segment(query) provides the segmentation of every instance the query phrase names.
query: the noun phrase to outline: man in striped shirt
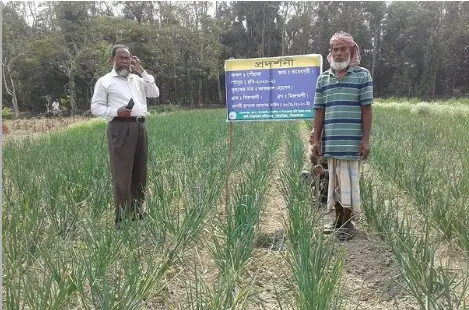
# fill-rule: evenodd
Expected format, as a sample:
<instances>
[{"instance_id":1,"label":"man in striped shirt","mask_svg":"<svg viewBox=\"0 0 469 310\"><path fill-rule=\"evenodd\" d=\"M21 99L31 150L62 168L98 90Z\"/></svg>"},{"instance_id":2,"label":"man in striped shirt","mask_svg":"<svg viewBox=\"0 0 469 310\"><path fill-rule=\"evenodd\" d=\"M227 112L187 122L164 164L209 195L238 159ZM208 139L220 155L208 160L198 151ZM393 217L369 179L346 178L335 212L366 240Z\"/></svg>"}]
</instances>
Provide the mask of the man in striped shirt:
<instances>
[{"instance_id":1,"label":"man in striped shirt","mask_svg":"<svg viewBox=\"0 0 469 310\"><path fill-rule=\"evenodd\" d=\"M335 207L336 217L332 228L337 230L339 240L348 240L355 235L356 229L352 220L353 216L361 212L359 178L361 161L367 159L369 152L369 139L372 120L373 84L371 76L368 70L358 66L360 62L359 48L350 35L343 32L335 34L330 41L330 52L327 58L330 64L331 68L320 75L317 81L315 100L314 104L315 114L313 140L313 146L316 156L324 156L328 163L329 181L327 206L329 210Z\"/></svg>"}]
</instances>

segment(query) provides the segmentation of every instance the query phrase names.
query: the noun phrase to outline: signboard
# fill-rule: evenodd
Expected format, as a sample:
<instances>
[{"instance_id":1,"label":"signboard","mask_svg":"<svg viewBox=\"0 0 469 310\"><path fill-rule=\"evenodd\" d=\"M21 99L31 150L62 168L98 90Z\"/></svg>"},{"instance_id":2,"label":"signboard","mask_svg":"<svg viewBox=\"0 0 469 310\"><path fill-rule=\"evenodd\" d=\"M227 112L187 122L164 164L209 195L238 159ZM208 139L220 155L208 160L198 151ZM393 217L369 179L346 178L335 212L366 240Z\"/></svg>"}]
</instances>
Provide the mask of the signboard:
<instances>
[{"instance_id":1,"label":"signboard","mask_svg":"<svg viewBox=\"0 0 469 310\"><path fill-rule=\"evenodd\" d=\"M322 56L318 54L290 56L263 58L241 59L232 59L225 61L227 116L227 122L250 121L283 120L313 119L314 115L313 105L317 80L322 71Z\"/></svg>"}]
</instances>

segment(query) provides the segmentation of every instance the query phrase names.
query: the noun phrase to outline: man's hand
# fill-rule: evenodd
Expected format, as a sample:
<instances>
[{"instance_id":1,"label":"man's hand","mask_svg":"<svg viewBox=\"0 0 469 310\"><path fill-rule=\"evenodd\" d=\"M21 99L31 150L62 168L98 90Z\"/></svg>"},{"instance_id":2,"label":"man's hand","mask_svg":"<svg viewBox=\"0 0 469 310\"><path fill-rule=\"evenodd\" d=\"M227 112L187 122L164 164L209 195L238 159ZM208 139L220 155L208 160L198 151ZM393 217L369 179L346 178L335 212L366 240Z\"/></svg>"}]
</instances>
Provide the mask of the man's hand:
<instances>
[{"instance_id":1,"label":"man's hand","mask_svg":"<svg viewBox=\"0 0 469 310\"><path fill-rule=\"evenodd\" d=\"M144 70L142 66L138 57L136 56L132 56L131 59L131 63L130 67L132 71L137 71L140 75Z\"/></svg>"},{"instance_id":2,"label":"man's hand","mask_svg":"<svg viewBox=\"0 0 469 310\"><path fill-rule=\"evenodd\" d=\"M370 150L368 141L362 140L359 146L359 153L363 160L367 159Z\"/></svg>"},{"instance_id":3,"label":"man's hand","mask_svg":"<svg viewBox=\"0 0 469 310\"><path fill-rule=\"evenodd\" d=\"M126 107L122 107L117 110L118 117L125 118L127 118L131 117L131 113L132 111L128 109L124 108Z\"/></svg>"},{"instance_id":4,"label":"man's hand","mask_svg":"<svg viewBox=\"0 0 469 310\"><path fill-rule=\"evenodd\" d=\"M309 142L312 146L314 143L314 132L312 131L310 135Z\"/></svg>"},{"instance_id":5,"label":"man's hand","mask_svg":"<svg viewBox=\"0 0 469 310\"><path fill-rule=\"evenodd\" d=\"M318 175L320 176L325 174L325 169L320 165L316 165L315 167L314 165L313 171L316 176Z\"/></svg>"},{"instance_id":6,"label":"man's hand","mask_svg":"<svg viewBox=\"0 0 469 310\"><path fill-rule=\"evenodd\" d=\"M319 141L314 141L313 146L313 151L316 157L319 158L322 156L321 151L321 142Z\"/></svg>"}]
</instances>

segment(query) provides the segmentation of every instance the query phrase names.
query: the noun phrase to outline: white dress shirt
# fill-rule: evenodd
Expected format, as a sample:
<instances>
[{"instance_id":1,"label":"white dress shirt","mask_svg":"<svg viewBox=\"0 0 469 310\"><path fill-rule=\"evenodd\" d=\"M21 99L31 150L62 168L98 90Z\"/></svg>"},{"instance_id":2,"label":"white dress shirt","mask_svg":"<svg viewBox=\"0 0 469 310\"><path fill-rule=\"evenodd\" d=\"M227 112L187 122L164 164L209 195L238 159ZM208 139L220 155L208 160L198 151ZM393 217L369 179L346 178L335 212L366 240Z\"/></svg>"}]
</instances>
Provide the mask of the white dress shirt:
<instances>
[{"instance_id":1,"label":"white dress shirt","mask_svg":"<svg viewBox=\"0 0 469 310\"><path fill-rule=\"evenodd\" d=\"M105 118L107 121L111 121L114 117L118 116L117 111L120 107L126 106L132 97L134 103L131 114L133 116L146 116L147 108L146 98L155 98L159 96L159 90L155 83L154 77L145 71L140 76L133 74L129 74L128 79L120 77L114 69L111 72L98 79L94 89L94 93L91 102L91 113L96 116Z\"/></svg>"}]
</instances>

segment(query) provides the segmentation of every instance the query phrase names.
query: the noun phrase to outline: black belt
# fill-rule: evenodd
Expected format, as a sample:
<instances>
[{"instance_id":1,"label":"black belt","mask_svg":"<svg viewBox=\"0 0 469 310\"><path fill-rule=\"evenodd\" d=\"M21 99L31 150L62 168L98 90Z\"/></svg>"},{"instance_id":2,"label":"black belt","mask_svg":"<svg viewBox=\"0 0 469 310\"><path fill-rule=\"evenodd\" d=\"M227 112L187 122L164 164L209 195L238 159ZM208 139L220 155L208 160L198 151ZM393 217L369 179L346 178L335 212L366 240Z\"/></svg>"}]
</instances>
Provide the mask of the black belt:
<instances>
[{"instance_id":1,"label":"black belt","mask_svg":"<svg viewBox=\"0 0 469 310\"><path fill-rule=\"evenodd\" d=\"M118 117L114 117L112 121L132 122L144 123L145 121L145 117L141 116L136 116L138 117L132 116L134 117L124 118Z\"/></svg>"}]
</instances>

